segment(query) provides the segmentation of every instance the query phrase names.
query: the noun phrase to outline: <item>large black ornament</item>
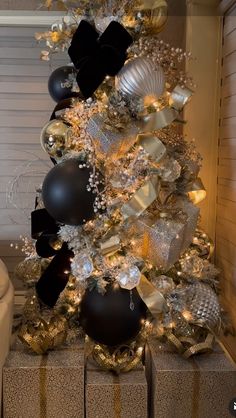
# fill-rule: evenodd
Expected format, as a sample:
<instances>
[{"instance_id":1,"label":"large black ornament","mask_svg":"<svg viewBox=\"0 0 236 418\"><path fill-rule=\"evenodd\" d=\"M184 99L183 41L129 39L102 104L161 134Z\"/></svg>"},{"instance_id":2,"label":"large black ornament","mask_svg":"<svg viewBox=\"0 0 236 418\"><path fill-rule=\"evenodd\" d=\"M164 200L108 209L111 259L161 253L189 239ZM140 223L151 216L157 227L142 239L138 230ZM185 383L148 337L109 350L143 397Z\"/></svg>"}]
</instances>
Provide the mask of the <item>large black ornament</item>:
<instances>
[{"instance_id":1,"label":"large black ornament","mask_svg":"<svg viewBox=\"0 0 236 418\"><path fill-rule=\"evenodd\" d=\"M136 337L141 328L141 322L146 314L146 306L140 297L136 289L132 289L132 297L134 304L134 310L130 310L130 291L120 288L114 288L111 284L106 288L107 292L103 295L95 289L91 290L86 290L80 305L80 322L86 334L95 341L101 344L112 346L121 345Z\"/></svg>"},{"instance_id":2,"label":"large black ornament","mask_svg":"<svg viewBox=\"0 0 236 418\"><path fill-rule=\"evenodd\" d=\"M71 97L76 96L76 93L72 92L70 87L66 87L66 85L65 84L71 74L75 73L75 69L73 67L67 66L62 66L53 71L50 76L48 82L48 87L49 93L52 98L55 102L60 102L60 101Z\"/></svg>"},{"instance_id":3,"label":"large black ornament","mask_svg":"<svg viewBox=\"0 0 236 418\"><path fill-rule=\"evenodd\" d=\"M87 221L92 219L95 215L94 210L94 204L96 193L87 190L87 186L89 185L89 179L92 169L87 167L80 168L80 162L76 159L69 159L59 164L55 165L47 175L44 180L42 188L42 196L45 207L49 214L58 222L70 225L80 225Z\"/></svg>"},{"instance_id":4,"label":"large black ornament","mask_svg":"<svg viewBox=\"0 0 236 418\"><path fill-rule=\"evenodd\" d=\"M81 92L86 99L91 96L103 81L107 75L114 76L120 71L127 57L126 49L131 45L133 40L131 36L121 24L115 21L111 22L101 36L89 22L82 20L79 25L72 39L71 45L68 50L69 55L74 65L79 71L76 79Z\"/></svg>"}]
</instances>

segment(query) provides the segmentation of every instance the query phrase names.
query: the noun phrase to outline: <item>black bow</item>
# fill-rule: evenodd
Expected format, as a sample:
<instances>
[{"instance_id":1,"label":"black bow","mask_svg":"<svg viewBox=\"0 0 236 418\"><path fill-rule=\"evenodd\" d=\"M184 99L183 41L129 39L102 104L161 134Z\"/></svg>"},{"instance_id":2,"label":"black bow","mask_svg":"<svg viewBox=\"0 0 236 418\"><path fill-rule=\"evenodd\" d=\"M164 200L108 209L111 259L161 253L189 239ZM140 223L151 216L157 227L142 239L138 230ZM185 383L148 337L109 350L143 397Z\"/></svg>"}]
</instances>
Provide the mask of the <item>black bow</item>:
<instances>
[{"instance_id":1,"label":"black bow","mask_svg":"<svg viewBox=\"0 0 236 418\"><path fill-rule=\"evenodd\" d=\"M106 77L106 75L115 76L120 70L124 64L127 57L126 50L132 44L133 40L131 36L122 25L115 21L112 21L101 36L91 24L82 19L73 37L68 53L74 65L79 71L77 77L77 82L81 92L85 98L91 97L92 95Z\"/></svg>"}]
</instances>

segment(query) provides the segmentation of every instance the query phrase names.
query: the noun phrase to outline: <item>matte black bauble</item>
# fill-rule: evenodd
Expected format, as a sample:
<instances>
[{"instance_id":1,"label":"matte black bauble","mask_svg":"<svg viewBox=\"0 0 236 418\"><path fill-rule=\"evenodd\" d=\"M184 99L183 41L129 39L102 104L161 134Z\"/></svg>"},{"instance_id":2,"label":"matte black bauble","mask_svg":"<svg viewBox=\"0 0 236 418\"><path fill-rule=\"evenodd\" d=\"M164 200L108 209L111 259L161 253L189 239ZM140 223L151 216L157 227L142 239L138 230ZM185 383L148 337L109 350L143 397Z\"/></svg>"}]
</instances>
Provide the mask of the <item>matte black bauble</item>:
<instances>
[{"instance_id":1,"label":"matte black bauble","mask_svg":"<svg viewBox=\"0 0 236 418\"><path fill-rule=\"evenodd\" d=\"M95 215L94 210L94 203L96 196L96 194L86 189L89 184L89 179L92 169L87 167L80 168L80 162L76 159L69 159L55 166L54 166L44 179L42 190L42 196L45 207L49 214L57 221L64 224L73 225L80 225L87 221L92 219Z\"/></svg>"},{"instance_id":2,"label":"matte black bauble","mask_svg":"<svg viewBox=\"0 0 236 418\"><path fill-rule=\"evenodd\" d=\"M73 67L67 66L62 66L53 71L50 76L48 82L48 87L49 93L54 101L56 102L60 102L60 101L71 97L76 95L75 93L71 91L71 87L66 87L66 82L71 74L75 73L75 71Z\"/></svg>"},{"instance_id":3,"label":"matte black bauble","mask_svg":"<svg viewBox=\"0 0 236 418\"><path fill-rule=\"evenodd\" d=\"M136 337L141 328L141 323L146 314L146 306L135 289L132 290L132 297L134 304L134 310L130 310L130 291L119 287L114 289L112 285L106 287L106 293L103 295L95 289L90 291L86 290L80 305L80 322L86 334L98 343L110 346L120 345Z\"/></svg>"}]
</instances>

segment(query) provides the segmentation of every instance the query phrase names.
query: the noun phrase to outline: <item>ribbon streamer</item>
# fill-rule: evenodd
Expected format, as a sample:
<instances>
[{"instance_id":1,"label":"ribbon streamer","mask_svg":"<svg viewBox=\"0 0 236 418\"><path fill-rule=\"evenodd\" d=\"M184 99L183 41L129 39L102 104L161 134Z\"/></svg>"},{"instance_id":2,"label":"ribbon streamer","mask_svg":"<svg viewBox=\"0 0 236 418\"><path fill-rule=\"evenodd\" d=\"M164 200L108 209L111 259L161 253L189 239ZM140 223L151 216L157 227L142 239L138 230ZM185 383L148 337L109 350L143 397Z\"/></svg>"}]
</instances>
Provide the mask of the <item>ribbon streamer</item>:
<instances>
[{"instance_id":1,"label":"ribbon streamer","mask_svg":"<svg viewBox=\"0 0 236 418\"><path fill-rule=\"evenodd\" d=\"M143 275L141 275L141 277L139 285L137 286L137 290L140 296L153 316L155 318L159 316L162 312L167 310L167 305L166 301L161 292L159 292L151 282Z\"/></svg>"},{"instance_id":2,"label":"ribbon streamer","mask_svg":"<svg viewBox=\"0 0 236 418\"><path fill-rule=\"evenodd\" d=\"M142 131L145 132L151 132L162 129L167 126L169 125L179 118L179 114L178 111L173 108L169 107L165 107L165 108L159 111L151 113L147 115L143 116Z\"/></svg>"},{"instance_id":3,"label":"ribbon streamer","mask_svg":"<svg viewBox=\"0 0 236 418\"><path fill-rule=\"evenodd\" d=\"M189 188L188 195L193 204L197 204L204 200L206 196L206 190L200 178L197 178L191 185Z\"/></svg>"},{"instance_id":4,"label":"ribbon streamer","mask_svg":"<svg viewBox=\"0 0 236 418\"><path fill-rule=\"evenodd\" d=\"M170 96L169 101L169 105L173 108L178 111L181 111L185 105L189 102L193 94L193 91L185 87L185 88L180 87L182 86L177 85L171 93Z\"/></svg>"},{"instance_id":5,"label":"ribbon streamer","mask_svg":"<svg viewBox=\"0 0 236 418\"><path fill-rule=\"evenodd\" d=\"M105 256L111 255L115 253L115 252L119 250L121 245L120 238L118 235L113 235L105 241L100 243L101 254Z\"/></svg>"},{"instance_id":6,"label":"ribbon streamer","mask_svg":"<svg viewBox=\"0 0 236 418\"><path fill-rule=\"evenodd\" d=\"M148 208L157 197L158 193L157 188L158 190L159 180L157 175L151 177L151 179L146 182L140 189L136 191L130 200L122 206L121 211L125 220L132 216L138 217Z\"/></svg>"},{"instance_id":7,"label":"ribbon streamer","mask_svg":"<svg viewBox=\"0 0 236 418\"><path fill-rule=\"evenodd\" d=\"M137 143L144 148L145 151L154 159L158 162L159 161L166 155L166 148L160 140L156 137L149 133L145 133L147 134L139 134L137 137Z\"/></svg>"}]
</instances>

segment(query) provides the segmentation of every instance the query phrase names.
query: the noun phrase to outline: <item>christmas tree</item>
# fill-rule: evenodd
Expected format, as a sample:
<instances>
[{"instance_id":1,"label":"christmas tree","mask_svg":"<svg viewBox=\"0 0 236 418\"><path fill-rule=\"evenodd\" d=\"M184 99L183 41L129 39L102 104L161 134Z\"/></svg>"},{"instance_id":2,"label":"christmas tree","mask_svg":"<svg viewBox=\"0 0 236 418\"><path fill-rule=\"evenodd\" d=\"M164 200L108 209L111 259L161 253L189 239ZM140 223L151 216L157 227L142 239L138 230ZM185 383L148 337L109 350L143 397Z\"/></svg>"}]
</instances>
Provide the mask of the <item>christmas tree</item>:
<instances>
[{"instance_id":1,"label":"christmas tree","mask_svg":"<svg viewBox=\"0 0 236 418\"><path fill-rule=\"evenodd\" d=\"M183 70L185 61L191 59L191 55L162 41L160 33L167 19L167 3L163 0L155 0L51 1L45 3L50 8L55 3L67 12L61 23L53 25L48 32L35 34L37 40L46 42L47 50L42 51L41 59L48 60L58 51L66 51L71 63L52 72L48 82L49 92L57 104L49 121L42 130L40 139L42 147L52 159L52 168L46 176L36 198L35 209L32 213L32 230L33 248L26 239L25 246L27 257L17 268L16 273L23 278L30 291L24 310L24 318L18 337L39 355L64 343L70 344L84 333L91 354L99 364L111 370L128 371L140 361L147 338L154 337L171 344L187 358L196 353L209 350L222 329L221 310L218 300L218 271L210 261L214 248L212 241L199 227L199 209L196 205L207 195L199 175L201 159L193 144L182 135L183 109L193 95L194 82Z\"/></svg>"}]
</instances>

